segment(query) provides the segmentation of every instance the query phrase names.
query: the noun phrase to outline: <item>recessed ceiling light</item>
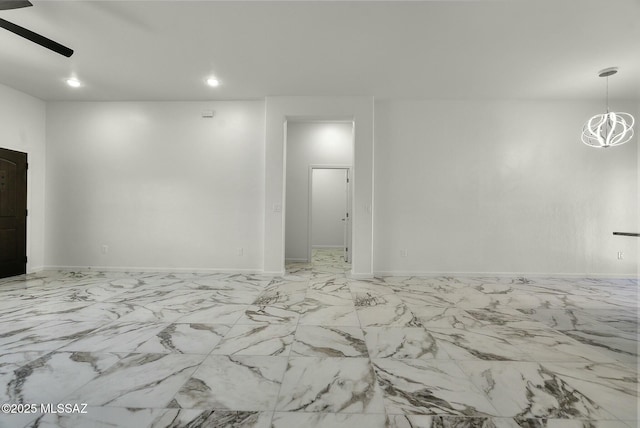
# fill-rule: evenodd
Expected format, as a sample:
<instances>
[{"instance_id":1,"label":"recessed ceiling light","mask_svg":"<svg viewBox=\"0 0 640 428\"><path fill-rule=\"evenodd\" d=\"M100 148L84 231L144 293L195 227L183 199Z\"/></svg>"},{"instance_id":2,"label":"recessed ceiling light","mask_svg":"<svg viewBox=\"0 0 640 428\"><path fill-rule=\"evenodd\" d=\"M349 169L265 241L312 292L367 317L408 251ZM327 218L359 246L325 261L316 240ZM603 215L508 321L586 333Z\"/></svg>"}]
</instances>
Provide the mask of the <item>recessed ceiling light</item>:
<instances>
[{"instance_id":1,"label":"recessed ceiling light","mask_svg":"<svg viewBox=\"0 0 640 428\"><path fill-rule=\"evenodd\" d=\"M208 85L212 87L216 87L220 85L220 81L213 77L211 77L206 80L207 85Z\"/></svg>"},{"instance_id":2,"label":"recessed ceiling light","mask_svg":"<svg viewBox=\"0 0 640 428\"><path fill-rule=\"evenodd\" d=\"M66 80L67 85L74 88L77 88L81 86L81 82L78 79L74 78L70 78Z\"/></svg>"}]
</instances>

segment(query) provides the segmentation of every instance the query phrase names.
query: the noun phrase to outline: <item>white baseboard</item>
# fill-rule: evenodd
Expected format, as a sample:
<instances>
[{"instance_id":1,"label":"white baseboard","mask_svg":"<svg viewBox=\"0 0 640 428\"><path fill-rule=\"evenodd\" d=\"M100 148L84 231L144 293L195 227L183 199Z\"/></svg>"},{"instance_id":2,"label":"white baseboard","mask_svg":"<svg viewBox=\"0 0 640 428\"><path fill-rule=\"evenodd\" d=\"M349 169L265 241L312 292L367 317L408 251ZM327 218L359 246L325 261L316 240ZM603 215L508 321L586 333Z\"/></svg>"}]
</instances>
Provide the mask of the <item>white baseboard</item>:
<instances>
[{"instance_id":1,"label":"white baseboard","mask_svg":"<svg viewBox=\"0 0 640 428\"><path fill-rule=\"evenodd\" d=\"M245 274L264 274L263 270L259 269L218 268L170 268L148 267L92 266L45 266L42 270L53 271L84 271L107 272L120 272L143 273L228 273L232 274L236 273Z\"/></svg>"},{"instance_id":2,"label":"white baseboard","mask_svg":"<svg viewBox=\"0 0 640 428\"><path fill-rule=\"evenodd\" d=\"M403 277L407 276L420 277L440 277L444 276L459 277L503 277L508 278L519 277L542 278L612 278L631 279L638 278L637 274L601 273L544 273L534 272L530 273L514 272L444 272L422 271L376 271L372 274L377 277L388 276L399 276Z\"/></svg>"},{"instance_id":3,"label":"white baseboard","mask_svg":"<svg viewBox=\"0 0 640 428\"><path fill-rule=\"evenodd\" d=\"M374 274L370 273L360 273L348 272L347 275L348 278L355 279L372 279L374 278Z\"/></svg>"},{"instance_id":4,"label":"white baseboard","mask_svg":"<svg viewBox=\"0 0 640 428\"><path fill-rule=\"evenodd\" d=\"M29 267L27 270L27 274L36 273L43 271L46 268L43 266L38 266L34 267Z\"/></svg>"},{"instance_id":5,"label":"white baseboard","mask_svg":"<svg viewBox=\"0 0 640 428\"><path fill-rule=\"evenodd\" d=\"M268 276L281 277L285 275L285 271L261 271L262 275Z\"/></svg>"},{"instance_id":6,"label":"white baseboard","mask_svg":"<svg viewBox=\"0 0 640 428\"><path fill-rule=\"evenodd\" d=\"M372 273L360 273L348 272L347 277L354 279L369 279L386 276L436 277L448 276L457 277L499 277L512 278L517 277L540 278L602 278L639 279L639 274L595 273L542 273L536 272L532 273L512 272L444 272L422 271L376 271ZM47 266L30 268L28 273L35 273L45 271L78 271L152 273L219 273L260 274L268 276L283 276L287 273L283 270L279 271L265 271L261 269L215 268L171 268L104 266ZM297 259L286 259L291 262ZM300 261L308 261L304 259Z\"/></svg>"},{"instance_id":7,"label":"white baseboard","mask_svg":"<svg viewBox=\"0 0 640 428\"><path fill-rule=\"evenodd\" d=\"M308 262L310 261L306 258L289 258L285 259L285 262Z\"/></svg>"}]
</instances>

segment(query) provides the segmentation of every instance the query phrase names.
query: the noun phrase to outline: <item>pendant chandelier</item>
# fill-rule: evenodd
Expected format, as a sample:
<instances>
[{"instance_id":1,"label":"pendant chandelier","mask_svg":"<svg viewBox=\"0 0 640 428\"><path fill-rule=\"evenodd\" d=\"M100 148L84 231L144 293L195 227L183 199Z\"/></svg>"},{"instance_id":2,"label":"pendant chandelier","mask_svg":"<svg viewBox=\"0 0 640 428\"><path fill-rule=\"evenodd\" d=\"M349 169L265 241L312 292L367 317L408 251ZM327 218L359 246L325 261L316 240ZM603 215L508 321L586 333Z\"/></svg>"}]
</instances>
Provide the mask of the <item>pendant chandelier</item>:
<instances>
[{"instance_id":1,"label":"pendant chandelier","mask_svg":"<svg viewBox=\"0 0 640 428\"><path fill-rule=\"evenodd\" d=\"M610 112L608 101L609 96L608 83L608 77L617 73L617 68L613 67L602 70L598 74L599 77L606 77L606 95L607 109L605 114L599 114L592 117L584 124L581 138L583 143L589 146L599 148L606 148L621 145L631 140L634 134L633 130L634 118L631 114L619 112Z\"/></svg>"}]
</instances>

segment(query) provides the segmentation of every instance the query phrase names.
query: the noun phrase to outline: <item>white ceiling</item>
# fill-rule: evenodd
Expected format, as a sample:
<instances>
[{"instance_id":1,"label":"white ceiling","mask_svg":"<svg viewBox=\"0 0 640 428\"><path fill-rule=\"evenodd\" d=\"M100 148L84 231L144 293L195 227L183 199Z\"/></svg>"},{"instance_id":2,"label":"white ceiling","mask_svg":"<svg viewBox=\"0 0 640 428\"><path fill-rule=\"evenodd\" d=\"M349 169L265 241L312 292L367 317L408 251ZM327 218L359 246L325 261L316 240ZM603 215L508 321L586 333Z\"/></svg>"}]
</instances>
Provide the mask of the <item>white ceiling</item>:
<instances>
[{"instance_id":1,"label":"white ceiling","mask_svg":"<svg viewBox=\"0 0 640 428\"><path fill-rule=\"evenodd\" d=\"M610 79L611 98L640 100L640 0L592 0L360 1L255 1L33 1L34 7L0 12L0 17L45 35L76 50L72 58L66 58L0 29L0 83L46 100L202 100L259 98L271 95L369 95L377 97L444 98L569 99L604 99L605 81L596 76L598 70L611 66L620 66L620 73ZM85 85L76 91L63 84L68 76L76 75ZM215 89L204 86L204 78L214 73L223 84Z\"/></svg>"}]
</instances>

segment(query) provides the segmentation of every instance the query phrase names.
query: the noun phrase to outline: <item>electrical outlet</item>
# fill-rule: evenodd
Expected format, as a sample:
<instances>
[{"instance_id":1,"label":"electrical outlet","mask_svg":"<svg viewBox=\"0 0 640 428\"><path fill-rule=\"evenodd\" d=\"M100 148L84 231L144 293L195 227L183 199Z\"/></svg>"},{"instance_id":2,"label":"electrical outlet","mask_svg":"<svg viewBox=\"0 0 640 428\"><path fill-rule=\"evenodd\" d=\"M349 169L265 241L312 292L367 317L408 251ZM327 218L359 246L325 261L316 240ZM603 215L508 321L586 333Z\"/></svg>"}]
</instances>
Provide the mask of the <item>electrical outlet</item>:
<instances>
[{"instance_id":1,"label":"electrical outlet","mask_svg":"<svg viewBox=\"0 0 640 428\"><path fill-rule=\"evenodd\" d=\"M101 250L103 254L107 254L109 251L109 246L107 245L102 245Z\"/></svg>"},{"instance_id":2,"label":"electrical outlet","mask_svg":"<svg viewBox=\"0 0 640 428\"><path fill-rule=\"evenodd\" d=\"M617 259L619 260L623 260L624 258L624 252L620 251L618 251L617 255Z\"/></svg>"},{"instance_id":3,"label":"electrical outlet","mask_svg":"<svg viewBox=\"0 0 640 428\"><path fill-rule=\"evenodd\" d=\"M400 256L403 257L407 257L408 255L408 250L406 249L401 249L400 252Z\"/></svg>"}]
</instances>

